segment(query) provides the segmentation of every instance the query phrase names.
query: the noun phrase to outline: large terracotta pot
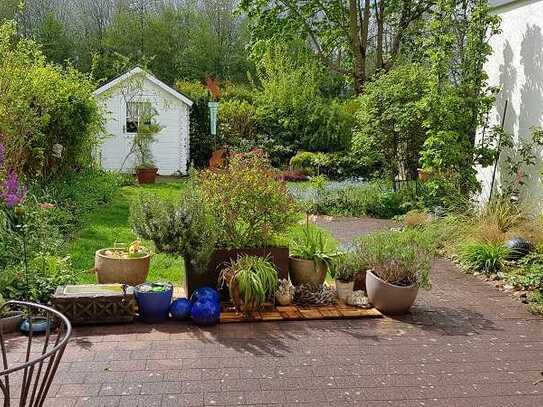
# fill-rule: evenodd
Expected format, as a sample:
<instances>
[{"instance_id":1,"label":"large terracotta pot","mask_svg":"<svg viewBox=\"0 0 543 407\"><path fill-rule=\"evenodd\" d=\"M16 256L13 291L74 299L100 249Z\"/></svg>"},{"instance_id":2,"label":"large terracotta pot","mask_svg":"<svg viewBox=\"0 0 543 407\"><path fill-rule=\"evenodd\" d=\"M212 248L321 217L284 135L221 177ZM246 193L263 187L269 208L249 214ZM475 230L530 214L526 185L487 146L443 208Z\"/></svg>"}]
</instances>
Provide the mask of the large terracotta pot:
<instances>
[{"instance_id":1,"label":"large terracotta pot","mask_svg":"<svg viewBox=\"0 0 543 407\"><path fill-rule=\"evenodd\" d=\"M99 284L127 284L133 286L145 283L149 271L150 259L149 253L143 257L127 258L115 258L104 255L104 251L115 249L99 249L95 255L95 273Z\"/></svg>"},{"instance_id":2,"label":"large terracotta pot","mask_svg":"<svg viewBox=\"0 0 543 407\"><path fill-rule=\"evenodd\" d=\"M136 170L136 174L138 181L139 184L154 184L155 182L158 171L158 168L137 168Z\"/></svg>"},{"instance_id":3,"label":"large terracotta pot","mask_svg":"<svg viewBox=\"0 0 543 407\"><path fill-rule=\"evenodd\" d=\"M290 257L290 277L292 284L296 286L308 283L317 285L321 285L324 283L328 269L325 263L308 260L292 257Z\"/></svg>"},{"instance_id":4,"label":"large terracotta pot","mask_svg":"<svg viewBox=\"0 0 543 407\"><path fill-rule=\"evenodd\" d=\"M410 308L413 304L416 298L418 291L418 287L414 285L405 287L393 285L381 279L370 271L366 271L366 289L369 302L376 308L384 314L391 315L401 315L407 313Z\"/></svg>"}]
</instances>

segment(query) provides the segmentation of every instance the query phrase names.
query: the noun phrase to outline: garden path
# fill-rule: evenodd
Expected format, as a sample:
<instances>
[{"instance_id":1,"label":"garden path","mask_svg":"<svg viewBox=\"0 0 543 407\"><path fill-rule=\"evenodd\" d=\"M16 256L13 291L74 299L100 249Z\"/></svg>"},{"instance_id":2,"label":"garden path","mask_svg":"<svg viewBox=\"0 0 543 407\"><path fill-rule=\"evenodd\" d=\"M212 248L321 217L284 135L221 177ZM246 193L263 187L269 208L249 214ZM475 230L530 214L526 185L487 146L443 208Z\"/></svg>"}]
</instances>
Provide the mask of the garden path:
<instances>
[{"instance_id":1,"label":"garden path","mask_svg":"<svg viewBox=\"0 0 543 407\"><path fill-rule=\"evenodd\" d=\"M433 291L422 292L411 314L401 318L298 322L230 324L201 330L189 324L171 323L153 326L140 324L78 328L62 362L48 406L159 406L280 405L393 407L432 406L463 407L500 406L543 406L543 384L533 384L540 378L543 367L543 319L530 315L522 304L474 277L462 273L450 262L440 259L433 264ZM364 219L323 221L322 225L345 242L377 225L388 227L387 223Z\"/></svg>"}]
</instances>

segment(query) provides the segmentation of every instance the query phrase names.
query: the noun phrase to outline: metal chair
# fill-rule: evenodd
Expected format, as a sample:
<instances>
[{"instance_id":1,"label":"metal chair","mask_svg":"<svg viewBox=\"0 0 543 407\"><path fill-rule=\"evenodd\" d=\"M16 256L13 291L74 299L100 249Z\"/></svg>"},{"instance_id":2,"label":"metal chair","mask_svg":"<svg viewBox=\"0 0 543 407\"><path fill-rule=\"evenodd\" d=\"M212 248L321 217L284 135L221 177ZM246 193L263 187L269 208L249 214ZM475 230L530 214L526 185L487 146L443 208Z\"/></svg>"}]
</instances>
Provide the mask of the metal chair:
<instances>
[{"instance_id":1,"label":"metal chair","mask_svg":"<svg viewBox=\"0 0 543 407\"><path fill-rule=\"evenodd\" d=\"M72 332L71 324L67 318L57 311L49 307L33 303L16 301L9 301L0 309L2 313L7 310L23 312L23 323L26 328L26 333L8 334L3 332L4 328L0 324L0 345L3 369L0 373L0 389L4 399L3 407L17 406L22 407L38 407L43 406L62 357ZM43 328L43 333L36 333L38 327ZM21 352L17 352L20 347Z\"/></svg>"}]
</instances>

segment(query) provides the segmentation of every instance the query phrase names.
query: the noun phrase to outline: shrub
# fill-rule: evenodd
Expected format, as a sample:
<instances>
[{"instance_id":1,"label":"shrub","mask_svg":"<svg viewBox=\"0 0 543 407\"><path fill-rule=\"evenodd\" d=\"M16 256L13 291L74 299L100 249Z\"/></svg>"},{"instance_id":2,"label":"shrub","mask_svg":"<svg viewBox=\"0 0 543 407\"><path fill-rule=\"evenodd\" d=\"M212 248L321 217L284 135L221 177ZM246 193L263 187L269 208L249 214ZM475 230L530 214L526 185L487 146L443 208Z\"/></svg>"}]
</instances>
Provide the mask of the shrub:
<instances>
[{"instance_id":1,"label":"shrub","mask_svg":"<svg viewBox=\"0 0 543 407\"><path fill-rule=\"evenodd\" d=\"M358 257L355 253L350 252L342 254L336 256L331 263L329 269L330 275L335 279L344 282L350 282L354 280L356 273L363 270L359 268L359 262Z\"/></svg>"},{"instance_id":2,"label":"shrub","mask_svg":"<svg viewBox=\"0 0 543 407\"><path fill-rule=\"evenodd\" d=\"M382 279L392 284L406 286L414 284L423 288L431 288L429 276L434 250L433 246L427 237L417 231L409 231L399 232L385 231L370 234L361 238L357 241L356 252L360 260L365 264L365 268L373 272Z\"/></svg>"},{"instance_id":3,"label":"shrub","mask_svg":"<svg viewBox=\"0 0 543 407\"><path fill-rule=\"evenodd\" d=\"M285 232L297 219L296 204L288 192L286 184L276 179L268 159L262 152L256 151L244 154L240 153L232 155L225 167L214 171L206 170L198 174L196 185L210 213L217 225L217 242L220 247L229 248L260 247L270 243L279 235Z\"/></svg>"},{"instance_id":4,"label":"shrub","mask_svg":"<svg viewBox=\"0 0 543 407\"><path fill-rule=\"evenodd\" d=\"M231 144L235 146L241 142L240 140L255 140L259 130L259 124L256 115L256 110L255 106L245 101L236 99L221 101L219 108L219 131L226 144Z\"/></svg>"},{"instance_id":5,"label":"shrub","mask_svg":"<svg viewBox=\"0 0 543 407\"><path fill-rule=\"evenodd\" d=\"M280 144L291 147L293 152L299 149L325 151L344 150L350 143L353 120L353 116L345 104L324 98L319 86L327 79L318 64L301 48L296 54L284 44L280 44L268 49L258 66L262 87L262 91L258 93L255 100L259 119L265 133L271 136Z\"/></svg>"},{"instance_id":6,"label":"shrub","mask_svg":"<svg viewBox=\"0 0 543 407\"><path fill-rule=\"evenodd\" d=\"M489 274L495 273L503 269L505 264L506 258L509 253L508 249L502 244L498 244L474 242L470 242L461 246L458 252L459 259L464 266L471 270Z\"/></svg>"},{"instance_id":7,"label":"shrub","mask_svg":"<svg viewBox=\"0 0 543 407\"><path fill-rule=\"evenodd\" d=\"M508 278L509 282L519 289L528 290L536 290L543 291L543 255L539 253L532 253L525 257L520 262L520 267L517 272L512 273Z\"/></svg>"},{"instance_id":8,"label":"shrub","mask_svg":"<svg viewBox=\"0 0 543 407\"><path fill-rule=\"evenodd\" d=\"M9 266L0 273L0 293L3 297L15 300L21 300L32 301L46 304L59 285L73 284L77 282L77 274L73 271L68 257L62 257L46 255L38 255L29 261L27 273L22 263Z\"/></svg>"},{"instance_id":9,"label":"shrub","mask_svg":"<svg viewBox=\"0 0 543 407\"><path fill-rule=\"evenodd\" d=\"M102 120L93 93L95 85L88 77L69 67L65 69L47 62L38 45L31 40L21 38L16 35L15 24L8 22L0 25L0 81L2 85L2 96L0 100L0 130L6 150L6 166L15 170L27 179L37 176L45 176L51 173L63 173L92 163L92 153L98 142L98 136L102 127ZM59 144L62 150L61 158L58 157Z\"/></svg>"},{"instance_id":10,"label":"shrub","mask_svg":"<svg viewBox=\"0 0 543 407\"><path fill-rule=\"evenodd\" d=\"M177 90L185 95L194 102L190 114L190 136L189 134L190 156L191 162L198 167L204 167L208 165L208 161L212 152L218 143L218 140L210 134L208 104L210 100L207 88L199 82L195 81L179 81L176 85Z\"/></svg>"},{"instance_id":11,"label":"shrub","mask_svg":"<svg viewBox=\"0 0 543 407\"><path fill-rule=\"evenodd\" d=\"M412 64L398 67L384 74L376 80L366 85L364 93L359 97L360 107L357 116L356 130L353 139L353 150L362 157L378 152L380 161L391 178L397 173L401 161L405 167L411 179L416 178L419 164L420 152L426 138L426 130L424 126L424 122L427 116L427 107L420 101L426 94L430 76L428 70L421 66Z\"/></svg>"},{"instance_id":12,"label":"shrub","mask_svg":"<svg viewBox=\"0 0 543 407\"><path fill-rule=\"evenodd\" d=\"M153 241L157 250L163 252L180 255L185 258L196 272L201 273L206 271L209 258L215 247L217 233L214 220L204 204L203 198L192 184L182 198L180 205L167 201L158 199L152 194L141 194L138 199L132 202L130 209L130 222L135 233L144 239Z\"/></svg>"}]
</instances>

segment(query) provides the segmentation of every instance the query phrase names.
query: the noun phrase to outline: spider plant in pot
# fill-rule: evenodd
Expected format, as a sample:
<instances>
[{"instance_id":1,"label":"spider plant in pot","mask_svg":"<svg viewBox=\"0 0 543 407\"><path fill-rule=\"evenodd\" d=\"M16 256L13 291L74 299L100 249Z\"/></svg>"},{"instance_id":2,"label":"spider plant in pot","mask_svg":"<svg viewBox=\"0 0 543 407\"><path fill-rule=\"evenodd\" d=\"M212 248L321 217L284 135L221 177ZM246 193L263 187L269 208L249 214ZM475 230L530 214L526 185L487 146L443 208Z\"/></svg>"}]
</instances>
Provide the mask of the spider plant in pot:
<instances>
[{"instance_id":1,"label":"spider plant in pot","mask_svg":"<svg viewBox=\"0 0 543 407\"><path fill-rule=\"evenodd\" d=\"M284 306L291 304L294 299L295 289L291 282L287 279L280 279L278 285L277 289L275 293L275 297L276 301L279 305Z\"/></svg>"},{"instance_id":2,"label":"spider plant in pot","mask_svg":"<svg viewBox=\"0 0 543 407\"><path fill-rule=\"evenodd\" d=\"M307 223L302 232L291 240L290 249L291 254L290 259L290 276L292 283L296 286L309 283L316 285L321 285L323 284L331 262L336 253L336 247L324 232L314 227L310 227Z\"/></svg>"},{"instance_id":3,"label":"spider plant in pot","mask_svg":"<svg viewBox=\"0 0 543 407\"><path fill-rule=\"evenodd\" d=\"M253 256L241 256L236 260L231 262L229 266L223 269L220 274L219 281L228 287L231 300L238 311L243 313L246 317L250 317L254 312L262 308L263 304L273 298L277 285L278 278L276 270L268 258Z\"/></svg>"},{"instance_id":4,"label":"spider plant in pot","mask_svg":"<svg viewBox=\"0 0 543 407\"><path fill-rule=\"evenodd\" d=\"M431 289L429 277L433 255L433 249L430 243L425 241L423 234L413 231L395 232L387 231L368 235L358 241L358 255L363 256L364 260L368 266L368 270L366 274L366 288L369 301L380 311L385 314L394 315L406 314L413 304L420 288Z\"/></svg>"},{"instance_id":5,"label":"spider plant in pot","mask_svg":"<svg viewBox=\"0 0 543 407\"><path fill-rule=\"evenodd\" d=\"M357 271L353 253L344 253L335 257L330 264L330 274L335 280L336 293L339 300L343 302L347 302L351 296L354 288L355 281L355 275Z\"/></svg>"}]
</instances>

